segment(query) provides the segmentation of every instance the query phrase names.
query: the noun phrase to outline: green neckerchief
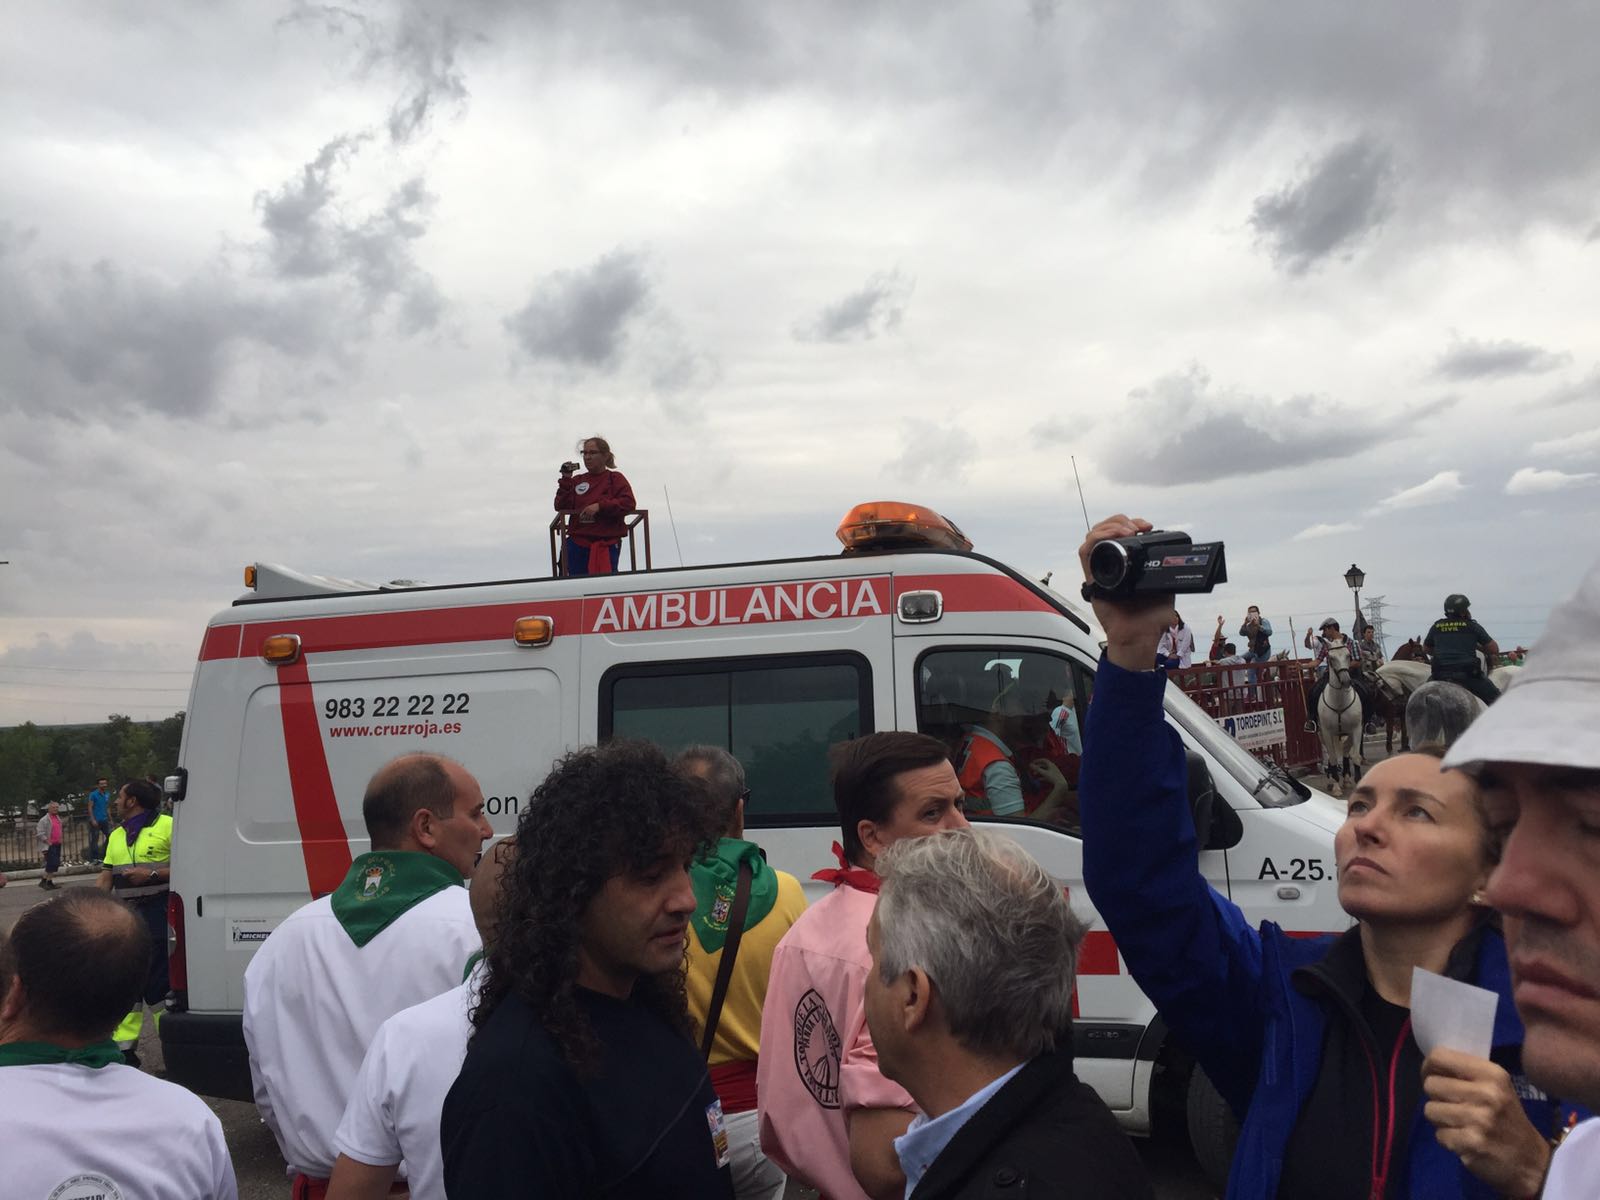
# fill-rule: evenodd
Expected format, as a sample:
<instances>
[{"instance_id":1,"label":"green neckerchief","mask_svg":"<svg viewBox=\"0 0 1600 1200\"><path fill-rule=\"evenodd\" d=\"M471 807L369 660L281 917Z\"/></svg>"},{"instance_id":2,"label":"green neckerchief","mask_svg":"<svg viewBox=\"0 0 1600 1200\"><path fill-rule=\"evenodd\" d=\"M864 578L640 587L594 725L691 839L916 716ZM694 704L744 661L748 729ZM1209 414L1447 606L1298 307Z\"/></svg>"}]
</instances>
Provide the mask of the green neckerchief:
<instances>
[{"instance_id":1,"label":"green neckerchief","mask_svg":"<svg viewBox=\"0 0 1600 1200\"><path fill-rule=\"evenodd\" d=\"M422 852L386 851L364 853L355 859L344 881L332 894L331 903L333 914L358 947L362 947L410 908L448 887L462 885L464 881L459 872L444 860Z\"/></svg>"},{"instance_id":2,"label":"green neckerchief","mask_svg":"<svg viewBox=\"0 0 1600 1200\"><path fill-rule=\"evenodd\" d=\"M763 920L776 903L778 888L777 873L767 865L763 851L751 841L723 837L711 854L690 867L691 880L696 900L696 908L691 924L701 945L707 953L715 953L723 947L728 930L729 915L733 903L740 864L748 861L752 875L751 889L744 929L748 930Z\"/></svg>"},{"instance_id":3,"label":"green neckerchief","mask_svg":"<svg viewBox=\"0 0 1600 1200\"><path fill-rule=\"evenodd\" d=\"M96 1069L125 1061L123 1053L112 1040L107 1039L75 1049L70 1049L43 1042L20 1042L0 1045L0 1067L66 1063Z\"/></svg>"}]
</instances>

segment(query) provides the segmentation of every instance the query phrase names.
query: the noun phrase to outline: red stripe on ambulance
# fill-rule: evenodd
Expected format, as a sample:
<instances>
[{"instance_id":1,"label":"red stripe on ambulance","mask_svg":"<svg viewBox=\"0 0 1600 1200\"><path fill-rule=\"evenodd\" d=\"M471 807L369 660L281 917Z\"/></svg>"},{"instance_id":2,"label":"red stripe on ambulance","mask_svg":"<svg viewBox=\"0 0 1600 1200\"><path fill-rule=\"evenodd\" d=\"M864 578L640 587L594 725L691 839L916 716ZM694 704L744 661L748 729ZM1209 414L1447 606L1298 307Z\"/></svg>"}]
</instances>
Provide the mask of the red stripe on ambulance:
<instances>
[{"instance_id":1,"label":"red stripe on ambulance","mask_svg":"<svg viewBox=\"0 0 1600 1200\"><path fill-rule=\"evenodd\" d=\"M311 895L316 899L335 890L344 879L353 861L332 783L314 701L307 665L303 659L279 668L280 704L291 789Z\"/></svg>"},{"instance_id":2,"label":"red stripe on ambulance","mask_svg":"<svg viewBox=\"0 0 1600 1200\"><path fill-rule=\"evenodd\" d=\"M199 655L200 661L239 657L243 626L229 624L208 628L203 639Z\"/></svg>"}]
</instances>

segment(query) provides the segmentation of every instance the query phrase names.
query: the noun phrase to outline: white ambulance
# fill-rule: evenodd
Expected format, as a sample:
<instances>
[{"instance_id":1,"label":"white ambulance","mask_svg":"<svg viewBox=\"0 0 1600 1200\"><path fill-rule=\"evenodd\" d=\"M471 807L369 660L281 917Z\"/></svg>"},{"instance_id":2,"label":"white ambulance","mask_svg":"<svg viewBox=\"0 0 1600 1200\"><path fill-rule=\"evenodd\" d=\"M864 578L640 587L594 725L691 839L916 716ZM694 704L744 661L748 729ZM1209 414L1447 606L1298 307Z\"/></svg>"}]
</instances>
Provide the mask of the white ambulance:
<instances>
[{"instance_id":1,"label":"white ambulance","mask_svg":"<svg viewBox=\"0 0 1600 1200\"><path fill-rule=\"evenodd\" d=\"M240 1014L244 970L257 945L296 907L335 888L366 843L360 807L366 780L382 762L416 748L459 759L481 782L496 833L511 833L528 794L562 752L614 736L648 738L671 751L694 742L724 746L747 768L749 829L775 865L803 879L834 862L829 849L839 833L825 771L830 744L880 729L924 730L956 746L1011 685L1075 710L1080 729L1101 647L1083 608L979 553L948 521L924 508L884 503L857 507L839 530L846 554L719 566L448 586L371 587L259 565L245 570L251 591L211 620L202 642L173 793L172 1010L160 1026L169 1077L209 1096L251 1096ZM1333 839L1342 808L1245 752L1175 686L1167 689L1166 714L1191 751L1205 875L1249 915L1298 931L1338 930L1349 924L1334 895ZM1181 1107L1189 1072L1103 930L1092 931L1080 956L1076 1067L1133 1133L1150 1130L1153 1081L1173 1090ZM1069 888L1073 906L1092 922L1096 914L1082 884L1082 845L1067 824L995 817ZM1204 1151L1218 1114L1202 1094L1190 1123Z\"/></svg>"}]
</instances>

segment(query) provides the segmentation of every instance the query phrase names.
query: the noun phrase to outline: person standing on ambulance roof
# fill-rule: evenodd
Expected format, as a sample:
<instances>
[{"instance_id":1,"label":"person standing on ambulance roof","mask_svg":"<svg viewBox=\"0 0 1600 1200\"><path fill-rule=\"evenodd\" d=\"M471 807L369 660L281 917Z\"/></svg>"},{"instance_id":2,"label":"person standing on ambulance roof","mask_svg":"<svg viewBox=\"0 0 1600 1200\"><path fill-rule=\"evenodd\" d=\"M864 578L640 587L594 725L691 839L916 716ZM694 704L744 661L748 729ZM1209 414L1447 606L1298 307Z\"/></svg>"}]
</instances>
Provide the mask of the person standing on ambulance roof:
<instances>
[{"instance_id":1,"label":"person standing on ambulance roof","mask_svg":"<svg viewBox=\"0 0 1600 1200\"><path fill-rule=\"evenodd\" d=\"M1424 638L1423 646L1432 656L1431 679L1456 683L1470 691L1486 704L1492 704L1500 695L1499 689L1487 676L1479 656L1480 652L1492 663L1499 652L1498 645L1471 616L1469 599L1463 594L1451 594L1444 602L1444 618L1435 621Z\"/></svg>"},{"instance_id":2,"label":"person standing on ambulance roof","mask_svg":"<svg viewBox=\"0 0 1600 1200\"><path fill-rule=\"evenodd\" d=\"M1397 756L1372 767L1349 798L1334 844L1338 898L1356 925L1339 936L1293 937L1269 921L1253 928L1236 905L1210 887L1199 869L1182 740L1163 715L1164 673L1149 670L1170 596L1093 601L1107 639L1086 724L1081 786L1085 885L1137 984L1151 998L1178 1045L1193 1056L1242 1121L1227 1193L1230 1200L1279 1197L1521 1197L1538 1195L1550 1160L1549 1135L1577 1111L1530 1086L1520 1066L1523 1030L1513 1005L1506 945L1481 895L1494 866L1496 847L1472 779L1422 752ZM1492 991L1498 996L1490 1059L1439 1048L1424 1060L1411 1029L1411 985L1417 966ZM1150 530L1150 523L1118 515L1096 525L1079 551L1085 574L1094 544Z\"/></svg>"},{"instance_id":3,"label":"person standing on ambulance roof","mask_svg":"<svg viewBox=\"0 0 1600 1200\"><path fill-rule=\"evenodd\" d=\"M110 834L104 855L104 865L96 884L130 906L149 931L151 951L145 985L141 997L116 1030L115 1039L130 1066L139 1066L137 1047L142 1028L144 1005L150 1006L158 1030L168 989L167 906L171 873L172 817L161 812L161 790L149 781L134 779L122 785L116 799L122 824Z\"/></svg>"},{"instance_id":4,"label":"person standing on ambulance roof","mask_svg":"<svg viewBox=\"0 0 1600 1200\"><path fill-rule=\"evenodd\" d=\"M473 873L483 842L492 836L479 783L461 765L441 756L413 752L383 765L369 781L361 808L372 850L357 857L336 891L299 908L272 931L244 972L243 1026L257 1108L276 1138L293 1180L293 1200L321 1200L337 1156L334 1138L368 1047L382 1023L396 1013L458 986L468 959L480 945L464 882Z\"/></svg>"},{"instance_id":5,"label":"person standing on ambulance roof","mask_svg":"<svg viewBox=\"0 0 1600 1200\"><path fill-rule=\"evenodd\" d=\"M569 517L564 548L565 574L572 577L615 573L618 565L621 541L626 535L624 517L637 509L630 483L615 467L615 457L605 437L593 436L582 441L583 471L573 462L562 463L553 509Z\"/></svg>"},{"instance_id":6,"label":"person standing on ambulance roof","mask_svg":"<svg viewBox=\"0 0 1600 1200\"><path fill-rule=\"evenodd\" d=\"M722 1108L696 1044L685 992L685 939L696 904L689 869L721 832L704 790L648 742L615 740L566 754L539 785L519 818L516 855L502 877L502 893L465 1061L445 1100L440 1125L446 1194L456 1200L521 1197L555 1200L732 1200L728 1139Z\"/></svg>"},{"instance_id":7,"label":"person standing on ambulance roof","mask_svg":"<svg viewBox=\"0 0 1600 1200\"><path fill-rule=\"evenodd\" d=\"M893 730L866 735L831 747L831 778L844 844L832 846L841 867L817 872L811 877L834 888L804 912L776 948L763 1014L757 1088L762 1150L789 1174L832 1200L898 1200L905 1195L905 1176L893 1144L909 1127L917 1106L908 1091L881 1075L865 1014L865 984L872 963L865 935L878 894L877 855L898 840L969 827L962 812L963 792L941 741L921 734Z\"/></svg>"},{"instance_id":8,"label":"person standing on ambulance roof","mask_svg":"<svg viewBox=\"0 0 1600 1200\"><path fill-rule=\"evenodd\" d=\"M199 1097L183 1088L127 1066L109 1034L141 990L151 950L147 928L128 908L95 889L74 888L21 914L8 938L0 933L0 1192L7 1197L60 1198L112 1197L131 1200L237 1200L237 1183L219 1120Z\"/></svg>"}]
</instances>

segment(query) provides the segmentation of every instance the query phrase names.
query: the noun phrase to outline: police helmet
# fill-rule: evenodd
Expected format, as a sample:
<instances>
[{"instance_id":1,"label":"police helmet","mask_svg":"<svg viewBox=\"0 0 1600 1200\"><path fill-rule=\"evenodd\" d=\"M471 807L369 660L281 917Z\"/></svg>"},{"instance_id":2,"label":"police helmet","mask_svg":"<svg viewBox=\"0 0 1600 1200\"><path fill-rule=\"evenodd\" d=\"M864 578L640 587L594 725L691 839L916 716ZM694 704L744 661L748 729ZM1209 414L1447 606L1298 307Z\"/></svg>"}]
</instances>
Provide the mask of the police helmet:
<instances>
[{"instance_id":1,"label":"police helmet","mask_svg":"<svg viewBox=\"0 0 1600 1200\"><path fill-rule=\"evenodd\" d=\"M1467 596L1457 593L1447 597L1444 602L1444 612L1446 616L1455 617L1465 617L1470 609L1470 602Z\"/></svg>"}]
</instances>

